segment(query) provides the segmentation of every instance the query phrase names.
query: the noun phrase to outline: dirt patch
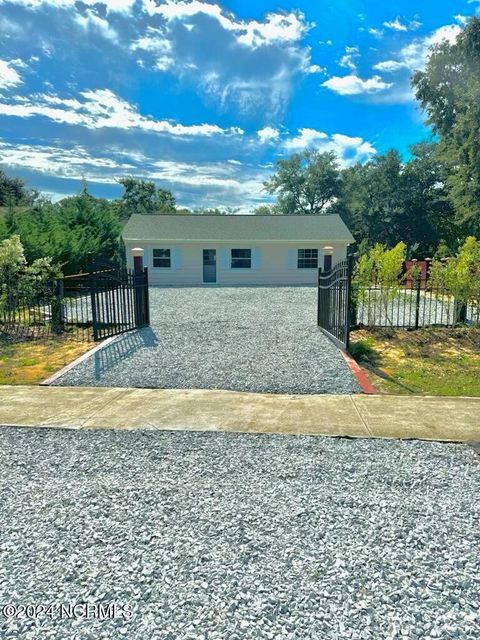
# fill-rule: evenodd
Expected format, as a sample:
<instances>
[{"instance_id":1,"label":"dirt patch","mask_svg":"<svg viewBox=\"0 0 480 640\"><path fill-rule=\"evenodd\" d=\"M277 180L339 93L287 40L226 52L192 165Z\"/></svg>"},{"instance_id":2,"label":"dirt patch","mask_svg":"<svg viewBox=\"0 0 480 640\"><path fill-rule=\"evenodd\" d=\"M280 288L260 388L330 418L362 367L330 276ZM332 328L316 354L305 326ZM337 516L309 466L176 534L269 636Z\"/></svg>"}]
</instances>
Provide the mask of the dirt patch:
<instances>
[{"instance_id":1,"label":"dirt patch","mask_svg":"<svg viewBox=\"0 0 480 640\"><path fill-rule=\"evenodd\" d=\"M93 346L92 342L75 340L70 337L63 336L41 340L13 341L0 336L0 384L36 384L89 350Z\"/></svg>"}]
</instances>

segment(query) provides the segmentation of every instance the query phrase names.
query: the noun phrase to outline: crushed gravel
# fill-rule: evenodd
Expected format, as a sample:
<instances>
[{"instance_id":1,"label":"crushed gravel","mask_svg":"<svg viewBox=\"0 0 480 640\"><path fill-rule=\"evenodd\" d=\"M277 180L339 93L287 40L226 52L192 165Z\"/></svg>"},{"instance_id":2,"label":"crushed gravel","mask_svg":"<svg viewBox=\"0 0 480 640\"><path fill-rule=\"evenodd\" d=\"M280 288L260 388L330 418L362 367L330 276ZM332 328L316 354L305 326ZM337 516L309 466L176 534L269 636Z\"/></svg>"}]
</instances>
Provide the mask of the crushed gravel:
<instances>
[{"instance_id":1,"label":"crushed gravel","mask_svg":"<svg viewBox=\"0 0 480 640\"><path fill-rule=\"evenodd\" d=\"M0 617L1 639L79 640L156 639L163 640L324 639L477 639L480 635L478 604L480 600L480 480L478 456L467 446L436 443L335 439L317 437L178 432L78 431L4 428L0 432L0 603L77 603L129 605L134 613L130 619L60 618L57 610L36 620Z\"/></svg>"},{"instance_id":2,"label":"crushed gravel","mask_svg":"<svg viewBox=\"0 0 480 640\"><path fill-rule=\"evenodd\" d=\"M150 288L151 327L123 335L88 359L72 369L56 381L57 385L107 386L120 387L224 389L241 391L308 394L320 393L345 394L360 392L359 386L339 351L316 325L316 289L312 287L244 287L238 288Z\"/></svg>"}]
</instances>

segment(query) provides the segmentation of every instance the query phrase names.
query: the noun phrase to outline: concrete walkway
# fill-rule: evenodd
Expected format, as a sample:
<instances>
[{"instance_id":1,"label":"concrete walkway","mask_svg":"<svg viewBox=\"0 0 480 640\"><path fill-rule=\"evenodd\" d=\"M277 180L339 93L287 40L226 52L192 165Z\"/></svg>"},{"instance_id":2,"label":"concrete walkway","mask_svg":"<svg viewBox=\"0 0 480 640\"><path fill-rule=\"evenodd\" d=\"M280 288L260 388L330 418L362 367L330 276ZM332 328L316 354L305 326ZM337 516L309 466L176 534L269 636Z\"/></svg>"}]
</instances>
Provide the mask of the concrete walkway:
<instances>
[{"instance_id":1,"label":"concrete walkway","mask_svg":"<svg viewBox=\"0 0 480 640\"><path fill-rule=\"evenodd\" d=\"M207 390L183 390L10 386L0 386L0 425L38 427L201 430L301 434L364 437L407 438L453 441L480 441L480 398L443 398L435 397L344 395L313 395L303 396L262 394Z\"/></svg>"}]
</instances>

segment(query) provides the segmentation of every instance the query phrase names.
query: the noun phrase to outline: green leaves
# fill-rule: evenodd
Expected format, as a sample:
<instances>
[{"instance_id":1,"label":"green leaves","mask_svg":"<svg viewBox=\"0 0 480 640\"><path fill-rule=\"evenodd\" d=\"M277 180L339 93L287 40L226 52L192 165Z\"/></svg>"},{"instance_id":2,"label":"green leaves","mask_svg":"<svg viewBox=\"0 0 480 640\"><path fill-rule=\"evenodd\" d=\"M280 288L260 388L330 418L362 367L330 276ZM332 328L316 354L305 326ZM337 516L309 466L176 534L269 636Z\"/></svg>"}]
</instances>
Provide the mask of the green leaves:
<instances>
[{"instance_id":1,"label":"green leaves","mask_svg":"<svg viewBox=\"0 0 480 640\"><path fill-rule=\"evenodd\" d=\"M272 212L289 215L298 214L320 214L324 213L333 200L340 195L340 174L335 154L331 152L322 152L305 150L302 154L294 154L286 159L278 160L276 164L276 173L263 185L269 194L278 194L278 199Z\"/></svg>"},{"instance_id":2,"label":"green leaves","mask_svg":"<svg viewBox=\"0 0 480 640\"><path fill-rule=\"evenodd\" d=\"M128 218L133 214L144 214L175 213L176 203L175 198L171 192L165 189L157 188L153 182L131 177L125 177L117 180L124 187L124 191L121 202L121 213L123 218Z\"/></svg>"},{"instance_id":3,"label":"green leaves","mask_svg":"<svg viewBox=\"0 0 480 640\"><path fill-rule=\"evenodd\" d=\"M425 71L416 73L411 81L416 91L416 96L427 115L427 121L439 136L438 157L448 168L448 195L455 209L456 222L464 237L467 233L480 235L480 34L480 18L472 17L454 44L443 43L432 50Z\"/></svg>"}]
</instances>

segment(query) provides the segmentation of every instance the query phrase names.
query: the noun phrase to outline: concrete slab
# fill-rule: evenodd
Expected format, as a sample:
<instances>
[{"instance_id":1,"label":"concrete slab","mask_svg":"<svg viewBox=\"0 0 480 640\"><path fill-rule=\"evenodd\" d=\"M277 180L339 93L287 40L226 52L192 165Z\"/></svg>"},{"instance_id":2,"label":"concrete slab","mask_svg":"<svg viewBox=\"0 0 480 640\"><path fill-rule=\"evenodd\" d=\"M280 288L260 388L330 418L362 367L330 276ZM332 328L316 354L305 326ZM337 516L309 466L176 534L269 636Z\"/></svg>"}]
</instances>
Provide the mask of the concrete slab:
<instances>
[{"instance_id":1,"label":"concrete slab","mask_svg":"<svg viewBox=\"0 0 480 640\"><path fill-rule=\"evenodd\" d=\"M262 394L216 390L127 389L96 387L58 387L2 386L0 390L0 425L79 428L152 429L175 429L300 434L363 437L406 438L434 440L480 442L480 398L442 398L438 397L335 395L304 395Z\"/></svg>"},{"instance_id":2,"label":"concrete slab","mask_svg":"<svg viewBox=\"0 0 480 640\"><path fill-rule=\"evenodd\" d=\"M480 435L480 398L413 396L382 396L378 395L364 396L359 395L351 397L353 402L368 426L373 436L391 438L412 438L432 440L457 441L469 441L478 440Z\"/></svg>"},{"instance_id":3,"label":"concrete slab","mask_svg":"<svg viewBox=\"0 0 480 640\"><path fill-rule=\"evenodd\" d=\"M22 386L0 386L0 423L6 425L37 426L63 426L75 428L81 427L85 421L98 410L110 404L113 399L118 396L121 390L108 388L98 389L84 388L80 394L76 388L69 388Z\"/></svg>"},{"instance_id":4,"label":"concrete slab","mask_svg":"<svg viewBox=\"0 0 480 640\"><path fill-rule=\"evenodd\" d=\"M348 396L294 396L222 391L186 390L159 390L135 389L124 393L106 408L99 411L83 424L87 427L141 428L238 431L270 433L305 433L333 435L369 436L368 431Z\"/></svg>"}]
</instances>

